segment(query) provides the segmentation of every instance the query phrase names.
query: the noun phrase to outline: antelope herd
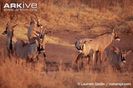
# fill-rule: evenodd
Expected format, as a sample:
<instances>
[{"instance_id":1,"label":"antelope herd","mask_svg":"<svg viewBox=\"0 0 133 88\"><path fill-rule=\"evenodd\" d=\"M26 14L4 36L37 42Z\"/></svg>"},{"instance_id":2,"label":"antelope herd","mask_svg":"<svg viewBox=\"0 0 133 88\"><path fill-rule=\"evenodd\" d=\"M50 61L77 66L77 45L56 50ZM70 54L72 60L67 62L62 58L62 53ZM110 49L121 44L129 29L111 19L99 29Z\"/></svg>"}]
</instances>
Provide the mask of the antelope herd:
<instances>
[{"instance_id":1,"label":"antelope herd","mask_svg":"<svg viewBox=\"0 0 133 88\"><path fill-rule=\"evenodd\" d=\"M7 44L7 49L9 58L14 55L21 58L26 58L26 61L29 62L37 60L39 55L41 54L45 57L44 58L46 57L45 52L45 48L43 44L43 43L45 36L45 31L44 27L37 22L36 24L34 19L33 21L33 18L31 18L30 25L29 25L27 34L28 40L26 41L18 39L15 38L14 33L14 29L17 25L18 24L12 25L12 23L11 23L12 21L8 22L6 26L6 30L1 34L5 34L4 35L6 34Z\"/></svg>"},{"instance_id":2,"label":"antelope herd","mask_svg":"<svg viewBox=\"0 0 133 88\"><path fill-rule=\"evenodd\" d=\"M126 63L126 56L133 51L130 50L124 53L117 47L113 46L109 46L113 43L111 42L118 41L119 43L120 39L116 32L115 34L115 32L113 28L113 32L109 34L104 34L95 38L82 39L75 42L75 46L78 51L78 53L79 53L77 57L74 61L76 63L78 63L79 60L85 58L87 58L87 61L89 65L91 60L92 63L90 64L94 67L98 65L99 62L101 66L104 62L108 60L108 61L113 68L114 69L121 69L121 65Z\"/></svg>"},{"instance_id":3,"label":"antelope herd","mask_svg":"<svg viewBox=\"0 0 133 88\"><path fill-rule=\"evenodd\" d=\"M120 39L114 29L112 29L112 33L106 33L95 38L87 38L79 40L75 42L75 47L79 53L76 59L74 59L74 63L78 65L79 60L85 60L82 58L86 57L88 65L91 63L92 66L96 66L99 62L101 66L105 61L109 61L109 62L112 66L113 67L117 69L120 68L121 64L124 64L126 61L126 57L131 51L124 53L117 47L114 46L110 47L109 47L112 42L116 41L120 41ZM43 44L43 41L45 41L46 31L45 33L45 28L40 22L36 15L36 19L31 17L31 19L29 23L27 34L27 39L29 40L22 40L15 38L14 33L14 28L19 25L18 24L14 24L13 26L11 19L6 25L6 28L4 32L1 34L6 35L7 49L9 58L12 58L12 56L18 57L26 59L27 62L32 62L40 60L39 55L43 55L43 60L45 65L46 63L45 44Z\"/></svg>"}]
</instances>

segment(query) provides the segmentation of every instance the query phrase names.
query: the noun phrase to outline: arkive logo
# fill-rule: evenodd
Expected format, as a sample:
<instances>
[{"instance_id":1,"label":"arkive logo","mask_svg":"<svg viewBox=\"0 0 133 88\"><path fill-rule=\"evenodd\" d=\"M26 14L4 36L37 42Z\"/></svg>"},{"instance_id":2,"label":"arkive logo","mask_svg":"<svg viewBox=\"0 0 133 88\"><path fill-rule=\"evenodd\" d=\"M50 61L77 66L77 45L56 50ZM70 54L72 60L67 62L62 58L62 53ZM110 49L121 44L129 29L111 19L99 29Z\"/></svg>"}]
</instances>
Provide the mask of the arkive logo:
<instances>
[{"instance_id":1,"label":"arkive logo","mask_svg":"<svg viewBox=\"0 0 133 88\"><path fill-rule=\"evenodd\" d=\"M37 10L37 8L38 4L36 3L30 3L20 2L17 2L13 3L6 3L3 5L3 9L6 10L10 11L8 10L15 10L13 9L18 10Z\"/></svg>"}]
</instances>

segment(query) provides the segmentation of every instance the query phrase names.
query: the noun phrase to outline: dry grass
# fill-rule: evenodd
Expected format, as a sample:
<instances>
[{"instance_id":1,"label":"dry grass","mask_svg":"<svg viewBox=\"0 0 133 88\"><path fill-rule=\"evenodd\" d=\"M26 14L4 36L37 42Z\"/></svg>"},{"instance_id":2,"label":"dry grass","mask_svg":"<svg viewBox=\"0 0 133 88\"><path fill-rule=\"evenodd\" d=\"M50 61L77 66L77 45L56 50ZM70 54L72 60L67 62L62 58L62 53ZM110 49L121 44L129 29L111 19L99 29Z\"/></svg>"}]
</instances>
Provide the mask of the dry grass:
<instances>
[{"instance_id":1,"label":"dry grass","mask_svg":"<svg viewBox=\"0 0 133 88\"><path fill-rule=\"evenodd\" d=\"M35 16L32 14L37 14L38 18L41 19L42 24L47 26L47 30L53 32L47 36L47 42L50 43L60 45L65 47L68 46L72 47L74 45L69 42L68 36L69 37L70 35L70 40L73 41L72 39L72 35L76 35L76 37L80 35L85 35L88 37L90 30L94 27L100 26L104 27L105 26L111 28L118 24L117 29L117 30L122 33L127 33L131 31L133 32L133 11L132 0L122 0L122 2L119 2L119 0L105 0L101 2L101 0L55 0L58 1L52 0L48 2L47 1L47 0L35 0L37 1L39 5L38 10L37 12L14 12L16 13L10 12L2 12L0 15L0 34L4 31L5 27L5 26L11 15L12 15L16 16L15 22L19 24L15 29L15 36L20 39L27 39L26 34L27 28L25 27L29 24L30 18L30 16ZM48 72L48 74L45 74L47 73L39 71L42 69L42 65L40 64L37 65L36 68L32 68L28 63L28 66L22 65L20 60L18 64L14 58L12 61L8 60L7 55L5 44L5 40L4 36L0 35L0 49L0 88L80 88L82 87L77 85L78 81L79 82L91 83L98 82L110 83L108 82L127 82L132 83L133 81L133 76L132 72L123 73L119 73L113 72L109 67L106 73L100 73L88 71L89 70L79 72L67 71L52 72ZM68 35L63 38L59 36L60 32L68 32ZM93 88L95 87L88 86L84 86L81 88ZM11 1L9 0L1 0L4 1ZM124 1L128 1L125 4ZM110 3L114 4L110 6ZM117 86L116 88L122 88ZM132 88L130 86L126 88ZM98 30L98 32L102 32L100 31ZM54 57L55 59L58 57ZM101 88L105 88L105 85L104 87ZM25 1L27 0L22 0ZM64 57L59 57L62 58Z\"/></svg>"},{"instance_id":2,"label":"dry grass","mask_svg":"<svg viewBox=\"0 0 133 88\"><path fill-rule=\"evenodd\" d=\"M4 27L9 19L9 17L14 15L16 17L15 20L19 25L15 28L16 36L20 38L25 39L27 38L26 35L27 28L25 27L29 24L30 16L35 16L32 14L37 14L38 18L41 19L41 23L44 25L46 25L48 29L46 30L50 31L54 31L52 32L59 30L59 31L63 30L74 31L82 32L83 30L87 31L93 27L98 26L104 25L105 26L111 26L109 25L115 26L119 22L123 22L123 20L132 16L133 14L133 7L131 3L131 1L127 0L129 1L122 0L122 2L119 2L119 0L113 1L108 1L104 0L101 4L100 0L94 0L96 1L90 0L91 1L83 0L84 1L77 0L71 1L67 0L63 1L65 0L58 2L60 1L58 1L53 0L48 2L46 1L37 1L39 6L37 12L36 11L34 12L28 11L30 12L24 11L26 12L2 12L3 16L1 14L0 27L0 34L4 29L6 27ZM51 37L48 37L49 43L51 43ZM131 27L132 22L131 22L127 24ZM74 4L75 3L76 6L72 7L70 6ZM102 10L100 9L99 4L102 6ZM108 3L113 3L113 5L110 4ZM80 3L77 6L76 4ZM66 2L67 6L65 4ZM20 1L22 0L18 0ZM92 3L92 7L91 5ZM94 4L94 8L93 6ZM124 6L121 6L122 5ZM95 7L96 6L98 7ZM131 9L128 9L129 8ZM53 44L53 41L52 42Z\"/></svg>"},{"instance_id":3,"label":"dry grass","mask_svg":"<svg viewBox=\"0 0 133 88\"><path fill-rule=\"evenodd\" d=\"M132 78L129 77L130 74L128 72L128 76L126 76L123 74L112 72L111 69L106 73L93 73L88 71L84 72L80 71L82 72L63 71L55 72L48 72L47 74L43 72L43 73L30 68L30 66L25 67L27 66L20 64L16 64L14 60L11 61L7 59L2 63L1 61L0 70L0 88L78 88L82 87L77 84L77 83L81 82L82 83L93 83L98 82L98 83L102 82L104 83L125 82L129 82L131 83ZM122 75L125 78L121 78ZM104 85L103 87L105 87ZM117 88L119 88L118 86Z\"/></svg>"}]
</instances>

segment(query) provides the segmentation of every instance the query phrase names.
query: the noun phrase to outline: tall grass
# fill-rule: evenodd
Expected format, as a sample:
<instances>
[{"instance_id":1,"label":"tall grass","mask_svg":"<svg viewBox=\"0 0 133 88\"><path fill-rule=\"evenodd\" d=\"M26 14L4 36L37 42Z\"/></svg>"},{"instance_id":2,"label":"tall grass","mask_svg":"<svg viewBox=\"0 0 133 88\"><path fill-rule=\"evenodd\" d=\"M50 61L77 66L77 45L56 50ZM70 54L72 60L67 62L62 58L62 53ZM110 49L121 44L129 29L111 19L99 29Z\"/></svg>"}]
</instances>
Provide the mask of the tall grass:
<instances>
[{"instance_id":1,"label":"tall grass","mask_svg":"<svg viewBox=\"0 0 133 88\"><path fill-rule=\"evenodd\" d=\"M61 70L53 72L49 72L45 73L44 71L40 71L37 69L43 69L38 66L39 67L32 67L29 62L29 64L25 65L25 62L21 63L22 61L22 60L18 58L14 58L11 59L7 58L3 58L3 61L1 58L0 63L0 88L77 88L88 87L92 88L95 86L82 86L77 84L80 83L107 83L124 82L132 82L132 80L129 75L127 76L126 76L123 74L117 73L112 71L110 67L108 69L106 72L106 73L93 72L88 70L78 72L70 71L65 71ZM19 61L16 64L16 59ZM103 88L105 87L104 85ZM2 56L1 57L2 59Z\"/></svg>"},{"instance_id":2,"label":"tall grass","mask_svg":"<svg viewBox=\"0 0 133 88\"><path fill-rule=\"evenodd\" d=\"M46 74L47 73L41 73L29 68L30 67L26 67L20 64L17 64L13 61L7 60L3 63L1 63L0 68L0 88L80 88L81 86L76 83L82 82L80 83L93 83L98 82L98 83L102 82L104 83L121 82L130 82L132 81L128 78L127 77L121 78L122 75L118 74L115 73L110 71L110 72L106 74L104 73L91 73L87 71L88 72L79 72L63 71L56 72L50 73L50 72ZM93 86L94 87L89 87L91 88L95 87Z\"/></svg>"}]
</instances>

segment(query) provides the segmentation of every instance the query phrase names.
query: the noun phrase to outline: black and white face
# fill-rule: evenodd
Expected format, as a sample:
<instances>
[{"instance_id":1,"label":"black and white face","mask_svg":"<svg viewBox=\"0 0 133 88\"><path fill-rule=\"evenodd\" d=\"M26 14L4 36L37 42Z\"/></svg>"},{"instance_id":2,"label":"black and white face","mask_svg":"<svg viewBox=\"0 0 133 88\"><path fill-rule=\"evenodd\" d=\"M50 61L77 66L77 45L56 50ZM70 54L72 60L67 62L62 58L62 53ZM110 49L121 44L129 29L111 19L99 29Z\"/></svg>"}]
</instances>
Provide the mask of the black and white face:
<instances>
[{"instance_id":1,"label":"black and white face","mask_svg":"<svg viewBox=\"0 0 133 88\"><path fill-rule=\"evenodd\" d=\"M13 26L8 23L7 24L5 30L5 31L1 34L6 35L10 38L12 38L14 34L14 29L17 25L18 24L13 25Z\"/></svg>"},{"instance_id":2,"label":"black and white face","mask_svg":"<svg viewBox=\"0 0 133 88\"><path fill-rule=\"evenodd\" d=\"M121 58L123 59L121 59L122 63L126 63L126 59L123 55Z\"/></svg>"},{"instance_id":3,"label":"black and white face","mask_svg":"<svg viewBox=\"0 0 133 88\"><path fill-rule=\"evenodd\" d=\"M4 35L7 34L7 33L6 29L2 34Z\"/></svg>"},{"instance_id":4,"label":"black and white face","mask_svg":"<svg viewBox=\"0 0 133 88\"><path fill-rule=\"evenodd\" d=\"M76 49L78 50L82 50L83 48L83 43L79 42L81 41L76 41L75 44Z\"/></svg>"},{"instance_id":5,"label":"black and white face","mask_svg":"<svg viewBox=\"0 0 133 88\"><path fill-rule=\"evenodd\" d=\"M120 65L122 65L126 64L126 55L127 54L123 53L123 51L118 51L120 52L116 52L116 55L117 57L120 61ZM116 58L115 57L115 59L116 59Z\"/></svg>"},{"instance_id":6,"label":"black and white face","mask_svg":"<svg viewBox=\"0 0 133 88\"><path fill-rule=\"evenodd\" d=\"M113 35L113 39L117 41L120 41L120 38L117 33L113 32L112 35Z\"/></svg>"},{"instance_id":7,"label":"black and white face","mask_svg":"<svg viewBox=\"0 0 133 88\"><path fill-rule=\"evenodd\" d=\"M45 33L40 33L38 37L39 37L39 43L43 43L45 37Z\"/></svg>"},{"instance_id":8,"label":"black and white face","mask_svg":"<svg viewBox=\"0 0 133 88\"><path fill-rule=\"evenodd\" d=\"M116 34L115 33L114 38L115 40L120 41L120 37Z\"/></svg>"},{"instance_id":9,"label":"black and white face","mask_svg":"<svg viewBox=\"0 0 133 88\"><path fill-rule=\"evenodd\" d=\"M7 24L5 31L2 33L3 35L7 34L8 26Z\"/></svg>"}]
</instances>

